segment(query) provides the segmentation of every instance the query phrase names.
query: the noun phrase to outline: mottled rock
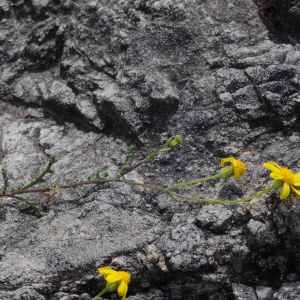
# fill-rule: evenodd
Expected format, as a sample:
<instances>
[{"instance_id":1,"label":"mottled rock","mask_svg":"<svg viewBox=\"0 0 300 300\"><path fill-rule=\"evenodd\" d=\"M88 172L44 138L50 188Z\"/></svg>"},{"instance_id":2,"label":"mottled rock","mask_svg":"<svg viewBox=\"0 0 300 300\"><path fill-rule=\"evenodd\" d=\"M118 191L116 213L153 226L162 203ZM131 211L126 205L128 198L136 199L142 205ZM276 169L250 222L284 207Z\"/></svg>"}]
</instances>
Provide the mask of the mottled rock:
<instances>
[{"instance_id":1,"label":"mottled rock","mask_svg":"<svg viewBox=\"0 0 300 300\"><path fill-rule=\"evenodd\" d=\"M221 205L209 205L211 206L206 206L201 209L196 219L198 224L200 228L204 227L216 232L223 232L231 228L234 214L233 214L232 210L229 209Z\"/></svg>"},{"instance_id":2,"label":"mottled rock","mask_svg":"<svg viewBox=\"0 0 300 300\"><path fill-rule=\"evenodd\" d=\"M142 92L143 95L150 98L150 110L161 112L162 111L168 111L166 112L174 111L177 109L179 101L179 97L175 87L174 87L170 81L161 74L146 74L144 86Z\"/></svg>"},{"instance_id":3,"label":"mottled rock","mask_svg":"<svg viewBox=\"0 0 300 300\"><path fill-rule=\"evenodd\" d=\"M137 112L137 109L134 100L125 92L119 89L117 85L111 84L107 85L103 91L96 92L97 105L99 114L104 122L106 128L112 129L116 132L122 133L125 135L135 135L139 132L142 127L142 123Z\"/></svg>"},{"instance_id":4,"label":"mottled rock","mask_svg":"<svg viewBox=\"0 0 300 300\"><path fill-rule=\"evenodd\" d=\"M131 296L128 297L128 300L149 300L147 299L156 300L164 300L166 299L162 292L158 290L155 290L148 292L144 294L139 294Z\"/></svg>"},{"instance_id":5,"label":"mottled rock","mask_svg":"<svg viewBox=\"0 0 300 300\"><path fill-rule=\"evenodd\" d=\"M14 96L23 101L26 103L36 105L41 105L42 101L42 95L41 91L42 85L44 83L40 83L40 87L33 77L29 76L25 76L16 82L16 84L14 88Z\"/></svg>"},{"instance_id":6,"label":"mottled rock","mask_svg":"<svg viewBox=\"0 0 300 300\"><path fill-rule=\"evenodd\" d=\"M146 167L140 167L127 177L152 184L162 183L169 184L185 178L190 179L215 174L218 169L219 158L234 155L248 162L248 173L238 181L212 181L191 191L194 197L213 199L220 198L233 199L256 192L267 184L267 173L260 168L263 161L273 160L296 169L300 167L299 104L299 6L297 1L256 0L192 1L170 0L58 1L54 0L10 1L0 0L0 152L1 166L6 167L9 187L14 188L30 181L42 170L49 159L54 157L53 174L48 174L42 185L84 180L105 168L109 174L117 174L126 158L128 149L133 143L140 147L135 158L142 158L147 151L163 143L170 136L181 132L186 142L171 153L162 155ZM104 285L104 281L95 271L98 266L111 265L130 271L133 276L128 299L254 299L268 296L267 288L253 290L250 286L281 286L283 282L290 281L276 292L277 299L297 299L297 275L300 268L299 205L295 199L281 203L276 192L252 203L238 207L180 203L167 196L149 192L144 188L133 188L125 184L118 183L99 187L91 186L59 191L52 198L42 193L24 196L24 201L7 198L0 200L0 299L21 297L56 300L93 297ZM39 213L26 201L35 201ZM0 176L2 186L5 180Z\"/></svg>"},{"instance_id":7,"label":"mottled rock","mask_svg":"<svg viewBox=\"0 0 300 300\"><path fill-rule=\"evenodd\" d=\"M4 14L4 15L8 13L10 9L10 5L8 1L6 0L1 0L0 3L0 11L1 15Z\"/></svg>"},{"instance_id":8,"label":"mottled rock","mask_svg":"<svg viewBox=\"0 0 300 300\"><path fill-rule=\"evenodd\" d=\"M55 64L62 55L64 36L64 26L59 23L58 19L51 18L36 24L33 29L28 40L23 54L27 60L26 63L29 69L36 70L41 68L46 69Z\"/></svg>"},{"instance_id":9,"label":"mottled rock","mask_svg":"<svg viewBox=\"0 0 300 300\"><path fill-rule=\"evenodd\" d=\"M260 247L264 246L269 245L275 246L278 243L276 233L274 229L270 223L266 222L262 222L251 219L247 224L247 228L250 234L249 242L255 247Z\"/></svg>"},{"instance_id":10,"label":"mottled rock","mask_svg":"<svg viewBox=\"0 0 300 300\"><path fill-rule=\"evenodd\" d=\"M36 292L35 290L30 287L26 287L26 286L24 287L19 289L15 292L13 298L11 299L18 300L28 299L39 300L45 300L45 297Z\"/></svg>"},{"instance_id":11,"label":"mottled rock","mask_svg":"<svg viewBox=\"0 0 300 300\"><path fill-rule=\"evenodd\" d=\"M68 87L64 82L58 81L54 81L51 87L50 88L50 94L49 96L51 100L56 101L60 104L63 105L75 105L75 96L71 88Z\"/></svg>"},{"instance_id":12,"label":"mottled rock","mask_svg":"<svg viewBox=\"0 0 300 300\"><path fill-rule=\"evenodd\" d=\"M35 7L40 8L45 7L49 4L50 0L32 0L32 5Z\"/></svg>"},{"instance_id":13,"label":"mottled rock","mask_svg":"<svg viewBox=\"0 0 300 300\"><path fill-rule=\"evenodd\" d=\"M270 287L262 286L258 286L260 287L256 287L256 291L257 299L260 300L272 300L273 298L274 290Z\"/></svg>"},{"instance_id":14,"label":"mottled rock","mask_svg":"<svg viewBox=\"0 0 300 300\"><path fill-rule=\"evenodd\" d=\"M296 283L286 283L276 292L275 293L273 297L274 297L274 300L285 300L300 299L300 283L298 282L294 282Z\"/></svg>"},{"instance_id":15,"label":"mottled rock","mask_svg":"<svg viewBox=\"0 0 300 300\"><path fill-rule=\"evenodd\" d=\"M91 300L92 299L89 294L85 293L84 293L80 295L79 300Z\"/></svg>"},{"instance_id":16,"label":"mottled rock","mask_svg":"<svg viewBox=\"0 0 300 300\"><path fill-rule=\"evenodd\" d=\"M233 284L232 287L233 289L234 299L239 300L257 300L257 297L254 289L251 287L241 284Z\"/></svg>"},{"instance_id":17,"label":"mottled rock","mask_svg":"<svg viewBox=\"0 0 300 300\"><path fill-rule=\"evenodd\" d=\"M79 300L80 299L78 295L69 295L65 296L63 296L63 297L59 299L61 300Z\"/></svg>"}]
</instances>

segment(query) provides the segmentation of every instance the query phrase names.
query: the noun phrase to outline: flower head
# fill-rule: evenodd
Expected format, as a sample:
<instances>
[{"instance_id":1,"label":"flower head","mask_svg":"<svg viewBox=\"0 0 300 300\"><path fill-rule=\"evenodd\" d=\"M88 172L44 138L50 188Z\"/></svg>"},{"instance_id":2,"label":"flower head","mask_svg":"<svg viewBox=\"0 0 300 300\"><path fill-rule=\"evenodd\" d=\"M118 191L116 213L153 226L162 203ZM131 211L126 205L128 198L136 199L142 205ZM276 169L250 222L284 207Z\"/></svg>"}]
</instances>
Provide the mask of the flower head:
<instances>
[{"instance_id":1,"label":"flower head","mask_svg":"<svg viewBox=\"0 0 300 300\"><path fill-rule=\"evenodd\" d=\"M291 170L289 168L278 165L276 162L271 161L263 163L263 167L271 171L270 176L274 181L275 184L281 184L278 186L282 187L282 189L280 195L280 199L283 200L287 199L291 192L292 190L299 198L300 196L300 172L295 173Z\"/></svg>"},{"instance_id":2,"label":"flower head","mask_svg":"<svg viewBox=\"0 0 300 300\"><path fill-rule=\"evenodd\" d=\"M231 156L232 157L228 157L221 160L220 164L223 169L224 174L227 177L233 176L235 179L239 180L242 175L246 172L247 168L246 164L240 160L236 159L235 158Z\"/></svg>"},{"instance_id":3,"label":"flower head","mask_svg":"<svg viewBox=\"0 0 300 300\"><path fill-rule=\"evenodd\" d=\"M131 275L129 272L123 271L117 271L109 267L102 267L98 268L97 272L103 276L106 282L106 287L104 288L111 292L116 291L121 298L121 300L125 300L128 288L128 286L130 283L131 279Z\"/></svg>"}]
</instances>

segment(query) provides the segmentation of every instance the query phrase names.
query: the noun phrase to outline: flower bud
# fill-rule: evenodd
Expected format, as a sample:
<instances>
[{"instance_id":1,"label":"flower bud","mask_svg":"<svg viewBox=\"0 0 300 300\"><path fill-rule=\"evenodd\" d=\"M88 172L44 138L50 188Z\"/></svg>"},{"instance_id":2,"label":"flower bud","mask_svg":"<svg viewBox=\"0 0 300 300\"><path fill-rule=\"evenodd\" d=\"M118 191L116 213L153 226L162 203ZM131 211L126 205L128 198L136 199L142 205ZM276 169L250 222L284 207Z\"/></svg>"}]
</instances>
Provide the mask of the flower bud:
<instances>
[{"instance_id":1,"label":"flower bud","mask_svg":"<svg viewBox=\"0 0 300 300\"><path fill-rule=\"evenodd\" d=\"M174 148L179 145L183 143L183 137L180 135L176 135L172 137L171 137L167 140L166 145L170 148Z\"/></svg>"}]
</instances>

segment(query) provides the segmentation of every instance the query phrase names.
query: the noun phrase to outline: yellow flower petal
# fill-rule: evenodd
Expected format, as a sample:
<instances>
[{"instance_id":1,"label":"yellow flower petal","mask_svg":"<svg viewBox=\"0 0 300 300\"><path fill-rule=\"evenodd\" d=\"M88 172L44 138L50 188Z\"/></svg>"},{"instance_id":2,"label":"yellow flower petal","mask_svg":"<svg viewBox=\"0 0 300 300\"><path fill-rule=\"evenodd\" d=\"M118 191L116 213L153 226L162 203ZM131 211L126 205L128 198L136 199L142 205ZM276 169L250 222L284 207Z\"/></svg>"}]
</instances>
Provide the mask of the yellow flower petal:
<instances>
[{"instance_id":1,"label":"yellow flower petal","mask_svg":"<svg viewBox=\"0 0 300 300\"><path fill-rule=\"evenodd\" d=\"M110 284L115 283L123 281L127 284L129 284L131 279L131 276L129 272L121 271L116 271L108 275L105 279L109 285Z\"/></svg>"},{"instance_id":2,"label":"yellow flower petal","mask_svg":"<svg viewBox=\"0 0 300 300\"><path fill-rule=\"evenodd\" d=\"M107 276L113 274L117 272L118 271L116 271L113 269L109 267L101 267L97 269L97 272L103 276L106 281Z\"/></svg>"},{"instance_id":3,"label":"yellow flower petal","mask_svg":"<svg viewBox=\"0 0 300 300\"><path fill-rule=\"evenodd\" d=\"M116 283L122 281L122 276L118 273L120 272L114 272L116 273L109 274L105 279L108 284L111 284Z\"/></svg>"},{"instance_id":4,"label":"yellow flower petal","mask_svg":"<svg viewBox=\"0 0 300 300\"><path fill-rule=\"evenodd\" d=\"M125 281L121 281L120 285L118 287L117 292L120 298L121 296L122 298L122 300L125 300L126 298L127 291L128 289L128 285Z\"/></svg>"},{"instance_id":5,"label":"yellow flower petal","mask_svg":"<svg viewBox=\"0 0 300 300\"><path fill-rule=\"evenodd\" d=\"M117 271L109 267L101 267L96 270L104 277L104 278L106 282L106 286L104 290L97 295L100 295L103 291L106 292L113 292L117 291L118 295L124 300L126 299L127 289L128 291L128 286L131 280L131 275L129 272L125 271Z\"/></svg>"},{"instance_id":6,"label":"yellow flower petal","mask_svg":"<svg viewBox=\"0 0 300 300\"><path fill-rule=\"evenodd\" d=\"M221 160L220 164L222 168L226 166L227 165L231 165L232 167L233 174L234 178L238 180L244 174L246 170L247 169L246 164L239 160L234 158L235 157L228 157Z\"/></svg>"},{"instance_id":7,"label":"yellow flower petal","mask_svg":"<svg viewBox=\"0 0 300 300\"><path fill-rule=\"evenodd\" d=\"M290 191L290 186L286 183L284 183L280 194L280 199L283 200L287 199L288 195L289 197Z\"/></svg>"},{"instance_id":8,"label":"yellow flower petal","mask_svg":"<svg viewBox=\"0 0 300 300\"><path fill-rule=\"evenodd\" d=\"M300 186L300 172L298 172L294 174L294 185L299 186Z\"/></svg>"},{"instance_id":9,"label":"yellow flower petal","mask_svg":"<svg viewBox=\"0 0 300 300\"><path fill-rule=\"evenodd\" d=\"M120 276L122 279L122 281L125 281L125 283L129 284L131 280L131 274L129 272L125 271L120 271L118 272Z\"/></svg>"},{"instance_id":10,"label":"yellow flower petal","mask_svg":"<svg viewBox=\"0 0 300 300\"><path fill-rule=\"evenodd\" d=\"M297 188L292 187L293 192L299 197L300 197L300 190L296 189Z\"/></svg>"},{"instance_id":11,"label":"yellow flower petal","mask_svg":"<svg viewBox=\"0 0 300 300\"><path fill-rule=\"evenodd\" d=\"M228 157L220 160L222 161L220 163L221 167L223 167L227 164L233 164L235 159L232 157Z\"/></svg>"},{"instance_id":12,"label":"yellow flower petal","mask_svg":"<svg viewBox=\"0 0 300 300\"><path fill-rule=\"evenodd\" d=\"M263 167L271 171L272 172L276 173L280 172L280 171L282 167L275 162L271 161L267 161L269 162L265 162L263 165Z\"/></svg>"},{"instance_id":13,"label":"yellow flower petal","mask_svg":"<svg viewBox=\"0 0 300 300\"><path fill-rule=\"evenodd\" d=\"M241 161L236 159L235 160L233 164L233 168L234 174L235 179L239 180L240 178L245 172L247 168L245 164Z\"/></svg>"},{"instance_id":14,"label":"yellow flower petal","mask_svg":"<svg viewBox=\"0 0 300 300\"><path fill-rule=\"evenodd\" d=\"M270 172L270 177L275 180L282 180L283 178L283 176L279 173L272 172L271 174Z\"/></svg>"}]
</instances>

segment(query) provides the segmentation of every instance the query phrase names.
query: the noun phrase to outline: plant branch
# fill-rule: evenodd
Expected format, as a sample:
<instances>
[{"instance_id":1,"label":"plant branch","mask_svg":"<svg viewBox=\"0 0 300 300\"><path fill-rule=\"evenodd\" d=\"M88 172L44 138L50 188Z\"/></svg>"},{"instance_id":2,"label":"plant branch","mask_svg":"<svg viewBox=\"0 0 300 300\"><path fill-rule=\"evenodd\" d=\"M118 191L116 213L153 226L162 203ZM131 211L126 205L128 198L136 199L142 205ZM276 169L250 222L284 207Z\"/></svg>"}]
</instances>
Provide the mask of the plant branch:
<instances>
[{"instance_id":1,"label":"plant branch","mask_svg":"<svg viewBox=\"0 0 300 300\"><path fill-rule=\"evenodd\" d=\"M33 178L33 180L26 184L22 187L18 189L14 192L19 193L25 191L29 189L35 185L41 182L45 176L46 174L51 173L51 168L54 162L54 159L51 159L48 163L46 167L37 177Z\"/></svg>"}]
</instances>

